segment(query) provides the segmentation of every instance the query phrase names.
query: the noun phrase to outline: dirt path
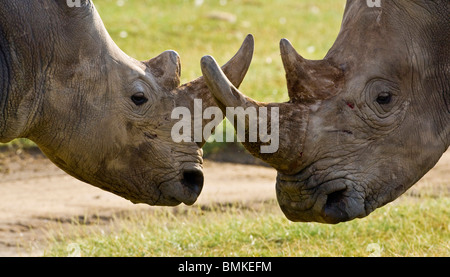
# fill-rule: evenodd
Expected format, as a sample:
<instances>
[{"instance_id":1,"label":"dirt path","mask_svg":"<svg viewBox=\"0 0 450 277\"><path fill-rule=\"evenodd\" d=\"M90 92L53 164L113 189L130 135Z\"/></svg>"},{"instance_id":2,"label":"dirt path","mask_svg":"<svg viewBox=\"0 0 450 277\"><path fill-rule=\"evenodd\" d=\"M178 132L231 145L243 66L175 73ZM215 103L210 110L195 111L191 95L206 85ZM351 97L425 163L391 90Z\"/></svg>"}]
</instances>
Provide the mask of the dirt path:
<instances>
[{"instance_id":1,"label":"dirt path","mask_svg":"<svg viewBox=\"0 0 450 277\"><path fill-rule=\"evenodd\" d=\"M49 223L64 222L70 223L74 217L87 220L93 217L100 217L108 220L116 213L125 211L142 210L156 208L145 205L134 205L130 202L122 198L79 181L66 174L40 155L32 155L20 153L0 157L0 168L4 171L0 173L0 256L13 256L42 255L39 242L45 234L45 230ZM197 203L205 205L218 202L225 203L236 201L262 201L276 198L274 188L276 173L273 169L266 167L225 163L218 163L206 160L205 165L205 186ZM160 209L172 209L167 207L156 207Z\"/></svg>"},{"instance_id":2,"label":"dirt path","mask_svg":"<svg viewBox=\"0 0 450 277\"><path fill-rule=\"evenodd\" d=\"M148 209L153 209L146 205L135 205L124 199L81 182L67 175L39 154L31 155L22 153L0 154L0 256L35 256L42 255L41 241L50 223L55 222L70 222L75 217L88 221L91 217L111 219L113 214L122 211L128 211ZM205 165L205 187L197 203L202 204L255 201L272 200L276 198L274 186L277 173L273 169L259 166L225 163L218 163L206 160ZM420 188L433 186L437 184L448 187L450 176L450 150L444 156L436 167L423 178L410 193L419 193ZM171 209L162 207L161 209Z\"/></svg>"}]
</instances>

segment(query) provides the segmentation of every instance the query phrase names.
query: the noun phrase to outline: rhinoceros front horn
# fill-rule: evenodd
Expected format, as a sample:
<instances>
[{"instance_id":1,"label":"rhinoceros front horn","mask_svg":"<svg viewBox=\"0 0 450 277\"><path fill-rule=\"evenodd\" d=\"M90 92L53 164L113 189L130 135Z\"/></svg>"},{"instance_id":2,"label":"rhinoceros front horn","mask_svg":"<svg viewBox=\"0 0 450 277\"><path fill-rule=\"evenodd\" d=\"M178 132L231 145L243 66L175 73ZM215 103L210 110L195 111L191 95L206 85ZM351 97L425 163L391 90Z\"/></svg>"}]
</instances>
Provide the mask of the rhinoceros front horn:
<instances>
[{"instance_id":1,"label":"rhinoceros front horn","mask_svg":"<svg viewBox=\"0 0 450 277\"><path fill-rule=\"evenodd\" d=\"M289 103L264 103L256 101L244 95L227 79L226 75L220 68L212 56L204 56L201 61L201 68L207 84L218 105L227 116L229 120L233 122L236 129L244 127L246 138L241 139L243 145L252 155L259 158L278 170L287 174L296 173L297 168L301 166L302 161L298 159L298 155L292 155L293 151L301 154L303 147L303 142L306 132L308 112L306 106ZM267 128L267 133L271 134L272 140L278 140L276 151L265 152L262 147L272 143L262 139L259 131L254 142L250 141L251 133L257 130L250 127L256 122L259 128ZM250 117L245 117L244 123L234 119L235 114L231 115L228 112L229 108L240 108L246 109L254 109L258 117L257 120L250 124ZM260 122L265 122L267 126L262 126ZM263 121L261 117L267 117ZM242 124L245 126L238 126Z\"/></svg>"}]
</instances>

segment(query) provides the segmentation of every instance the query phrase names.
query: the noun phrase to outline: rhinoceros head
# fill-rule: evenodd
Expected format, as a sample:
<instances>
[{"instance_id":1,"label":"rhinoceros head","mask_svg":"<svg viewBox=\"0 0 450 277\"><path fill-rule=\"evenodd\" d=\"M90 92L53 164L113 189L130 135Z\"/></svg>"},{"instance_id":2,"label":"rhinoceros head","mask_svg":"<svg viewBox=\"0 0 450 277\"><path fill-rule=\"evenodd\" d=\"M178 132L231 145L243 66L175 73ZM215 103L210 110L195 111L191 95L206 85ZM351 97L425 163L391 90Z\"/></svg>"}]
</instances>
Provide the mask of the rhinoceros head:
<instances>
[{"instance_id":1,"label":"rhinoceros head","mask_svg":"<svg viewBox=\"0 0 450 277\"><path fill-rule=\"evenodd\" d=\"M315 61L303 59L286 39L281 41L281 56L285 67L290 101L286 103L260 103L246 97L230 84L211 57L204 57L202 64L203 73L220 106L265 107L278 109L280 135L278 152L265 154L260 152L262 141L254 143L245 142L244 146L254 155L265 161L278 170L276 190L279 203L283 211L290 220L336 223L366 216L374 210L397 198L416 182L435 165L450 144L450 111L448 107L450 94L450 62L448 53L450 30L448 18L449 1L381 1L381 7L370 7L365 1L349 0L346 7L342 28L335 44L323 60Z\"/></svg>"},{"instance_id":2,"label":"rhinoceros head","mask_svg":"<svg viewBox=\"0 0 450 277\"><path fill-rule=\"evenodd\" d=\"M80 6L69 7L65 1L29 1L3 2L0 6L1 70L3 78L1 84L0 111L2 115L0 122L0 141L6 142L15 138L22 137L32 139L54 163L70 174L83 181L126 198L135 203L145 203L153 205L177 205L182 202L193 205L202 189L203 183L201 143L189 142L175 143L170 135L174 122L170 115L176 107L192 108L194 98L202 99L205 106L215 104L202 77L180 87L180 59L175 51L167 51L155 58L144 62L137 61L122 52L109 36L93 4L89 1L82 1ZM250 35L236 56L222 68L236 85L240 84L250 64L253 41Z\"/></svg>"}]
</instances>

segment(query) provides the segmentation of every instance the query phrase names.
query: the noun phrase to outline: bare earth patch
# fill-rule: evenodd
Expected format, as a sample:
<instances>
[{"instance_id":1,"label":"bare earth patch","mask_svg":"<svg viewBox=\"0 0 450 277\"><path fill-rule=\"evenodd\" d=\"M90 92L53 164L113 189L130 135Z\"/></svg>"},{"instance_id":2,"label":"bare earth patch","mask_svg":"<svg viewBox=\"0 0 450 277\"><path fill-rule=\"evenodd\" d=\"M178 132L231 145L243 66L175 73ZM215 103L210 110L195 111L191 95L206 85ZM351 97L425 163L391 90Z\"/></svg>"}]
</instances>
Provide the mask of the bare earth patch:
<instances>
[{"instance_id":1,"label":"bare earth patch","mask_svg":"<svg viewBox=\"0 0 450 277\"><path fill-rule=\"evenodd\" d=\"M21 152L17 153L0 153L0 256L33 256L42 254L39 243L49 227L61 228L61 225L70 224L74 218L85 223L103 221L107 222L111 220L113 215L127 211L154 209L174 209L170 207L151 207L147 205L135 205L122 198L77 180L68 175L54 165L39 153L33 154ZM205 205L216 203L221 203L255 201L263 201L276 198L274 186L277 171L267 167L226 163L219 163L205 160L205 185L202 193L196 204Z\"/></svg>"},{"instance_id":2,"label":"bare earth patch","mask_svg":"<svg viewBox=\"0 0 450 277\"><path fill-rule=\"evenodd\" d=\"M155 209L174 209L169 207L152 207L145 205L135 205L124 199L79 181L66 174L51 163L39 153L27 153L19 149L17 153L5 152L0 154L0 256L39 256L43 254L43 247L42 242L46 235L49 228L63 228L70 225L74 218L88 224L102 222L106 224L111 221L115 214L125 212ZM276 199L274 184L276 177L276 171L268 167L227 163L221 163L205 160L205 187L196 205L207 205L215 203L248 202L258 202ZM442 158L438 165L406 194L410 195L435 194L450 194L449 182L450 178L450 150Z\"/></svg>"}]
</instances>

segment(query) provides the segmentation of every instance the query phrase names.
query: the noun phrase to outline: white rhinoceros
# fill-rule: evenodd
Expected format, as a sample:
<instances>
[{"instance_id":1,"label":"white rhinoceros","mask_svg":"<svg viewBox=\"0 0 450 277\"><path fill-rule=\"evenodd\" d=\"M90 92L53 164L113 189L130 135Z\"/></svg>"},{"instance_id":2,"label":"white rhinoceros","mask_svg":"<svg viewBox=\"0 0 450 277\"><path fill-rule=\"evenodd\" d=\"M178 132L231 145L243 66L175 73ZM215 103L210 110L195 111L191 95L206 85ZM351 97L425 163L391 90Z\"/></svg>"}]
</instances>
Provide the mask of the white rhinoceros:
<instances>
[{"instance_id":1,"label":"white rhinoceros","mask_svg":"<svg viewBox=\"0 0 450 277\"><path fill-rule=\"evenodd\" d=\"M202 77L180 87L180 61L177 52L167 51L150 61L140 62L123 53L109 36L92 2L86 0L78 1L52 0L9 0L0 2L0 141L5 143L17 138L27 138L35 142L54 163L74 177L137 203L174 206L183 203L193 205L202 189L203 183L201 143L187 142L175 143L170 136L174 122L170 114L175 107L186 107L192 110L194 98L202 99L205 107L215 104ZM249 35L237 55L224 66L224 70L236 86L240 84L249 66L253 49L253 40Z\"/></svg>"},{"instance_id":2,"label":"white rhinoceros","mask_svg":"<svg viewBox=\"0 0 450 277\"><path fill-rule=\"evenodd\" d=\"M348 0L340 33L335 43L324 59L318 61L306 60L298 54L287 39L281 40L281 56L285 67L290 101L286 103L259 103L243 95L228 81L211 57L203 58L202 69L207 82L220 107L265 107L279 109L279 150L274 153L260 153L261 141L254 143L247 142L243 145L254 155L267 162L278 171L276 188L279 205L291 221L312 221L328 223L337 223L363 217L400 196L434 166L450 145L450 0L392 0L374 1Z\"/></svg>"}]
</instances>

